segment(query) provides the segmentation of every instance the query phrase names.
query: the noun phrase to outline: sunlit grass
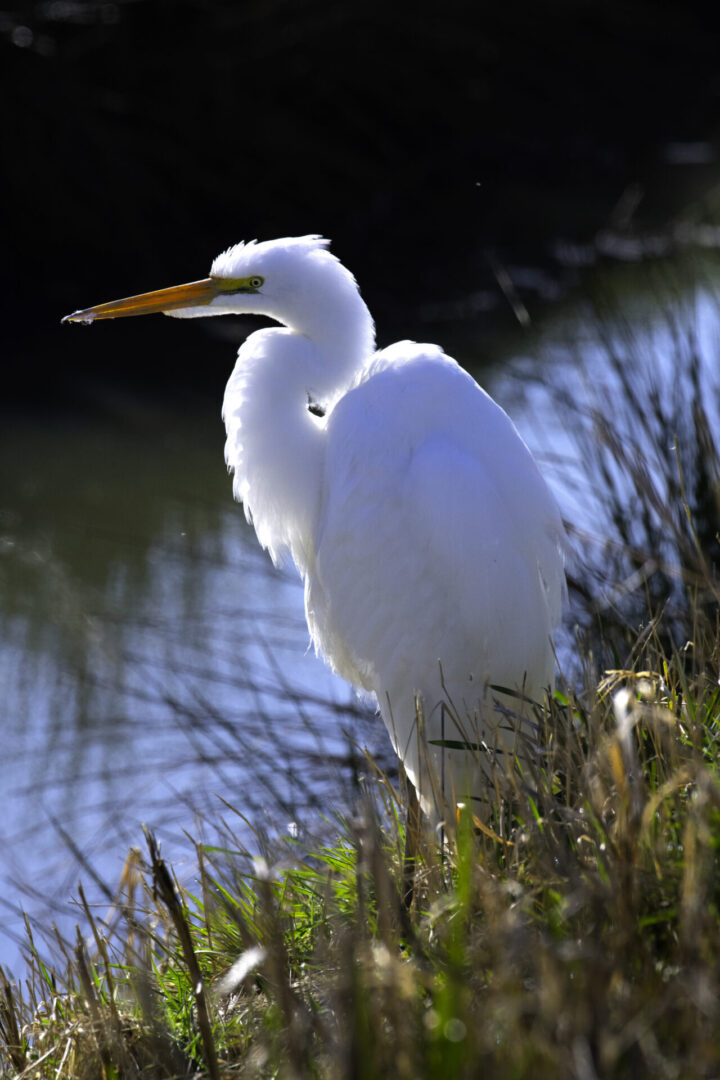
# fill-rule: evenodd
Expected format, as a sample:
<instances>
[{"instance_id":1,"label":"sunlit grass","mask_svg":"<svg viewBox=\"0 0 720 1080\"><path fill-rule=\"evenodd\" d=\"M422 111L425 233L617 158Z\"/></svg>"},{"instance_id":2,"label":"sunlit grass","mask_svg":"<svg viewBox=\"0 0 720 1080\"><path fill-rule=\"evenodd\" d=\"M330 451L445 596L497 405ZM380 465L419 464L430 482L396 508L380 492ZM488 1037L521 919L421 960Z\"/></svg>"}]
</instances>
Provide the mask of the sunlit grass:
<instances>
[{"instance_id":1,"label":"sunlit grass","mask_svg":"<svg viewBox=\"0 0 720 1080\"><path fill-rule=\"evenodd\" d=\"M145 863L134 854L116 902L124 917L113 933L86 904L83 937L47 962L28 940L30 975L22 988L3 977L0 1022L2 1064L9 1075L49 1077L231 1075L454 1077L713 1076L720 1066L720 871L720 791L717 774L718 717L717 650L689 677L685 656L654 656L655 640L647 637L630 670L612 672L582 697L558 694L548 711L538 713L547 752L498 779L507 811L491 823L496 837L477 829L469 807L448 822L443 844L424 830L417 839L412 902L407 906L403 796L369 768L357 786L354 816L337 824L333 841L306 851L293 836L267 849L259 836L255 858L241 856L230 832L225 847L201 851L199 878L192 890L180 888L150 839Z\"/></svg>"}]
</instances>

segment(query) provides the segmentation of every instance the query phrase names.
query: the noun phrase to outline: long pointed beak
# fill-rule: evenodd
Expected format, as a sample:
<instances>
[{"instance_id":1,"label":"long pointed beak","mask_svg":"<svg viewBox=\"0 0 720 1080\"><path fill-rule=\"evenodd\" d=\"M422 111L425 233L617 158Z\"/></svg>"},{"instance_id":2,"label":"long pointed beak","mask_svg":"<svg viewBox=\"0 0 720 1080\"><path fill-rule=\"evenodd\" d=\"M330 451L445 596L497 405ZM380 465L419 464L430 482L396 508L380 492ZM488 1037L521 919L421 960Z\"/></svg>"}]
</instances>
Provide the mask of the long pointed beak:
<instances>
[{"instance_id":1,"label":"long pointed beak","mask_svg":"<svg viewBox=\"0 0 720 1080\"><path fill-rule=\"evenodd\" d=\"M208 304L222 291L215 280L208 278L202 280L149 292L101 304L71 313L62 319L62 323L76 322L91 323L98 319L107 319L140 315Z\"/></svg>"}]
</instances>

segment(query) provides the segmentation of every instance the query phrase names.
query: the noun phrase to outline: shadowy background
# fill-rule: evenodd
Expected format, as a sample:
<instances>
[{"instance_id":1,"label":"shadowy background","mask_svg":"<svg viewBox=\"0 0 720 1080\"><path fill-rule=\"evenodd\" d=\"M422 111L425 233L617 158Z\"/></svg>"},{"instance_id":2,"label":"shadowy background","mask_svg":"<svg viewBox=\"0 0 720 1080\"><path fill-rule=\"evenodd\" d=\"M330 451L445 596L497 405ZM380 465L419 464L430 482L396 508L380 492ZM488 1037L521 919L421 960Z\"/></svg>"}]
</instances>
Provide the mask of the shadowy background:
<instances>
[{"instance_id":1,"label":"shadowy background","mask_svg":"<svg viewBox=\"0 0 720 1080\"><path fill-rule=\"evenodd\" d=\"M717 18L702 3L609 3L554 0L497 4L322 0L179 0L121 0L115 3L50 0L0 10L3 241L0 258L6 401L84 400L103 383L124 384L140 395L172 386L219 397L233 361L226 337L243 337L216 319L175 326L158 319L88 331L58 325L62 314L97 302L206 275L213 255L238 240L318 231L332 238L335 252L354 271L378 323L380 344L400 337L439 338L450 349L500 330L516 318L497 281L506 268L522 303L531 309L557 295L593 255L572 253L612 224L665 222L695 199L700 209L717 171L719 83Z\"/></svg>"}]
</instances>

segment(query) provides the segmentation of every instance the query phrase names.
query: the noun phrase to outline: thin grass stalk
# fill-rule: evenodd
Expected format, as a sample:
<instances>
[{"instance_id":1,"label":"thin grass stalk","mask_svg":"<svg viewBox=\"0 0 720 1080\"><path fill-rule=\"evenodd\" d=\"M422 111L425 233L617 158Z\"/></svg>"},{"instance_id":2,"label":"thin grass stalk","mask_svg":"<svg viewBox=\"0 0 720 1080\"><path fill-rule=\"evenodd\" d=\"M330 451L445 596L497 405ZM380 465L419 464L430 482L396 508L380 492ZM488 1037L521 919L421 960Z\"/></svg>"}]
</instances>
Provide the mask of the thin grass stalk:
<instances>
[{"instance_id":1,"label":"thin grass stalk","mask_svg":"<svg viewBox=\"0 0 720 1080\"><path fill-rule=\"evenodd\" d=\"M203 1045L206 1066L211 1080L219 1080L220 1076L216 1049L210 1017L209 1006L202 975L197 961L190 928L185 917L185 913L167 866L160 856L156 840L152 832L146 826L144 830L150 856L154 890L168 911L180 944L192 985L197 1015L197 1021Z\"/></svg>"}]
</instances>

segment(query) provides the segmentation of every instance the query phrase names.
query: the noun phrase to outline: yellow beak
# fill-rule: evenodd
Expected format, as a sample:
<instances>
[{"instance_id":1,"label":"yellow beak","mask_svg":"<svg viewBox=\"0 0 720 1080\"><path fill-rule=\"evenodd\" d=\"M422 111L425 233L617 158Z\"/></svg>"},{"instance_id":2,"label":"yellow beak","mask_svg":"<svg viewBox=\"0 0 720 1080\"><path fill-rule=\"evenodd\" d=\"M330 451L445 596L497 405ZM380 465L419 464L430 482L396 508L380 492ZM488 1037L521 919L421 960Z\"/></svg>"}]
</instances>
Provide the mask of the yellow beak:
<instances>
[{"instance_id":1,"label":"yellow beak","mask_svg":"<svg viewBox=\"0 0 720 1080\"><path fill-rule=\"evenodd\" d=\"M97 319L107 319L140 315L209 304L223 290L213 278L207 278L202 280L149 292L101 304L74 312L64 317L61 323L74 322L91 323Z\"/></svg>"}]
</instances>

